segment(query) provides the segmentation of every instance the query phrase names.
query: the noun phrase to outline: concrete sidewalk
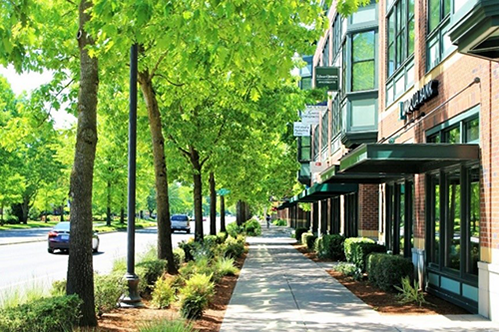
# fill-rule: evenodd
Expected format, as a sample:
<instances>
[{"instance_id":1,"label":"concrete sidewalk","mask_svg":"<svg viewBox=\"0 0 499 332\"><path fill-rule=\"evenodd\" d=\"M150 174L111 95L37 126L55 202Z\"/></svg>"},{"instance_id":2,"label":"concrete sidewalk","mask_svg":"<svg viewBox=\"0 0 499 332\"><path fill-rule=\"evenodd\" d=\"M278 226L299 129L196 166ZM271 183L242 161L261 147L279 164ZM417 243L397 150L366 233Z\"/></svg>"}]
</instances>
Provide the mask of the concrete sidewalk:
<instances>
[{"instance_id":1,"label":"concrete sidewalk","mask_svg":"<svg viewBox=\"0 0 499 332\"><path fill-rule=\"evenodd\" d=\"M250 248L222 324L220 332L250 331L422 331L499 331L499 326L477 315L441 316L442 315L394 316L380 315L355 296L326 272L323 264L318 264L308 259L290 245L295 242L290 236L292 231L288 228L271 226L270 230L264 227L262 236L248 238Z\"/></svg>"}]
</instances>

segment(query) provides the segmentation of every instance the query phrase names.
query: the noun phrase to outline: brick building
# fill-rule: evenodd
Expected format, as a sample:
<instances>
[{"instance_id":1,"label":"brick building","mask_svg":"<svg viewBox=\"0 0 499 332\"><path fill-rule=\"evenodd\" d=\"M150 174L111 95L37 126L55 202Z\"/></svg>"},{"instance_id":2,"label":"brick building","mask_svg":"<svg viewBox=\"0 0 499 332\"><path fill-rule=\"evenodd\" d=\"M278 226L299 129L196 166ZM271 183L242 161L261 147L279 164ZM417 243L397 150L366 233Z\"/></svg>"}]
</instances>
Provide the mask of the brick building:
<instances>
[{"instance_id":1,"label":"brick building","mask_svg":"<svg viewBox=\"0 0 499 332\"><path fill-rule=\"evenodd\" d=\"M499 2L490 0L378 0L345 19L335 12L335 3L326 7L330 23L329 28L318 42L314 56L306 58L308 64L302 86L314 86L318 68L337 67L339 86L328 91L328 101L321 106L318 124L312 125L310 137L299 139L299 160L303 164L298 179L310 187L284 204L283 209L296 210L299 202L311 202L310 229L318 234L339 233L348 236L368 236L386 245L391 251L413 261L419 279L427 290L495 321L499 319L499 118L493 114L499 103ZM310 173L309 162L325 164L327 168Z\"/></svg>"}]
</instances>

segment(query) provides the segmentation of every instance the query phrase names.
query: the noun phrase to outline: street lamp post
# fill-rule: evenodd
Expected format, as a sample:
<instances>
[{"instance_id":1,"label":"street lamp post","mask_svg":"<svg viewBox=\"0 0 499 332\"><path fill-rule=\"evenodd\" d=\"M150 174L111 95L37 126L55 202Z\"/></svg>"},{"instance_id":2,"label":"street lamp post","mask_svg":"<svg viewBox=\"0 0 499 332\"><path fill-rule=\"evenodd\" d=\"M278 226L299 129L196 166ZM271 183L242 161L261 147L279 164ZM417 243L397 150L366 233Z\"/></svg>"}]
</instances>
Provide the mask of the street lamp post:
<instances>
[{"instance_id":1,"label":"street lamp post","mask_svg":"<svg viewBox=\"0 0 499 332\"><path fill-rule=\"evenodd\" d=\"M128 159L128 210L127 233L127 270L125 277L127 284L127 293L120 296L120 307L134 308L143 306L141 299L138 293L138 289L139 277L134 273L135 257L135 224L136 182L136 138L137 116L137 65L138 49L137 44L131 45L130 56L130 90L129 105L130 109L129 114L129 136Z\"/></svg>"}]
</instances>

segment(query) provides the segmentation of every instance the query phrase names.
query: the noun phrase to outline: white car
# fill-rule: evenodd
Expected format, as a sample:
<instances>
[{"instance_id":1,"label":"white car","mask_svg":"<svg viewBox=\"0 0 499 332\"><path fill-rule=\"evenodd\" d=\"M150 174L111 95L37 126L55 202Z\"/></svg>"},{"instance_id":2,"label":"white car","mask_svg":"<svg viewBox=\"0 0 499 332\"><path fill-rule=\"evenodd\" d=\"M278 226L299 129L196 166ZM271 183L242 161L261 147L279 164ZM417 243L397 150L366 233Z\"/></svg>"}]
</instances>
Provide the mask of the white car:
<instances>
[{"instance_id":1,"label":"white car","mask_svg":"<svg viewBox=\"0 0 499 332\"><path fill-rule=\"evenodd\" d=\"M183 214L174 214L176 215L172 215L170 219L171 223L171 228L172 232L177 231L175 230L185 231L188 235L190 232L190 223L189 218L187 215Z\"/></svg>"}]
</instances>

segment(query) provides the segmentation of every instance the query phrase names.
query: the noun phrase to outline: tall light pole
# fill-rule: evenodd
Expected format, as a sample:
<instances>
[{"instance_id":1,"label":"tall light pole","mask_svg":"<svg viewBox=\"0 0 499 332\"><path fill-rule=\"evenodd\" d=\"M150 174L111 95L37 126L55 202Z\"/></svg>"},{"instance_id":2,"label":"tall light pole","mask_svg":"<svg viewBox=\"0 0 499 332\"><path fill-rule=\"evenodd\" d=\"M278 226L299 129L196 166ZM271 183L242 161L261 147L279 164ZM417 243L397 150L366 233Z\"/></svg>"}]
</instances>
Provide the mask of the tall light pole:
<instances>
[{"instance_id":1,"label":"tall light pole","mask_svg":"<svg viewBox=\"0 0 499 332\"><path fill-rule=\"evenodd\" d=\"M128 209L127 232L127 270L125 277L127 284L127 293L120 296L120 306L129 308L142 307L141 299L138 293L138 289L139 277L134 273L135 259L135 225L136 183L136 138L137 116L137 68L138 48L137 44L132 44L130 52L130 77L129 116L129 135L128 158Z\"/></svg>"}]
</instances>

